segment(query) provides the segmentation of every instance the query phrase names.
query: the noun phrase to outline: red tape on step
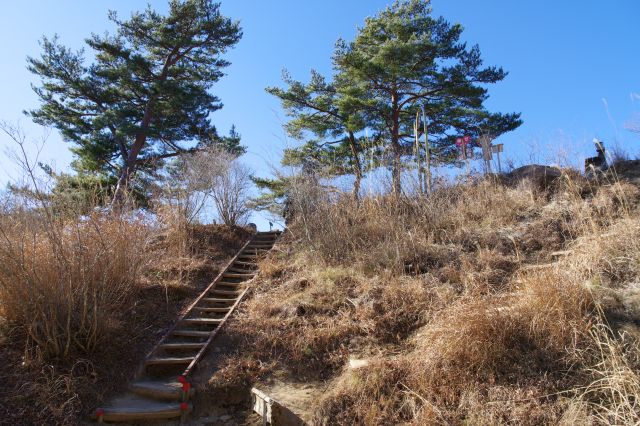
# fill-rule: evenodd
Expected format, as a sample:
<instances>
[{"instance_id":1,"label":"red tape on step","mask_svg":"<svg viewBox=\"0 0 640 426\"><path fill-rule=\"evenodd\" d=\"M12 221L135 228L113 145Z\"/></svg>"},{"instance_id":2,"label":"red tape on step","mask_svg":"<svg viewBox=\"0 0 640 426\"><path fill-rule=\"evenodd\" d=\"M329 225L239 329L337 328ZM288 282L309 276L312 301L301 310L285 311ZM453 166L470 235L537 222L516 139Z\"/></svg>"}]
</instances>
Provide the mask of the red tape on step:
<instances>
[{"instance_id":1,"label":"red tape on step","mask_svg":"<svg viewBox=\"0 0 640 426\"><path fill-rule=\"evenodd\" d=\"M104 416L104 409L100 408L96 409L95 413L98 418L100 418Z\"/></svg>"},{"instance_id":2,"label":"red tape on step","mask_svg":"<svg viewBox=\"0 0 640 426\"><path fill-rule=\"evenodd\" d=\"M182 384L188 383L187 382L186 378L182 375L180 375L179 377L178 375L177 381Z\"/></svg>"},{"instance_id":3,"label":"red tape on step","mask_svg":"<svg viewBox=\"0 0 640 426\"><path fill-rule=\"evenodd\" d=\"M180 410L183 411L187 411L188 409L188 403L186 402L182 402L180 405Z\"/></svg>"},{"instance_id":4,"label":"red tape on step","mask_svg":"<svg viewBox=\"0 0 640 426\"><path fill-rule=\"evenodd\" d=\"M186 393L188 393L190 389L191 385L190 383L186 382L182 384L182 390Z\"/></svg>"}]
</instances>

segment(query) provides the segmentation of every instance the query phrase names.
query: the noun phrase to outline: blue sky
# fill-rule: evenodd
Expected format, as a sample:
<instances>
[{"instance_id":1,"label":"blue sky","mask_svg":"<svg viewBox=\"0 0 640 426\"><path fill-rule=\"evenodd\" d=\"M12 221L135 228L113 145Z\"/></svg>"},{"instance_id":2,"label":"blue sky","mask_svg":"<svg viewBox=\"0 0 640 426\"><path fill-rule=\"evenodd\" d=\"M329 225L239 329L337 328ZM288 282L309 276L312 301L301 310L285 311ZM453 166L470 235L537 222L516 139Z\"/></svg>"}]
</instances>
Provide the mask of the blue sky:
<instances>
[{"instance_id":1,"label":"blue sky","mask_svg":"<svg viewBox=\"0 0 640 426\"><path fill-rule=\"evenodd\" d=\"M504 81L490 88L489 109L502 112L519 111L525 123L519 129L502 137L506 155L520 164L533 160L546 164L562 158L580 164L585 156L595 155L590 141L596 136L609 145L617 144L634 155L640 154L640 136L624 129L624 125L640 108L640 53L638 49L640 4L637 0L618 0L614 2L574 1L433 0L434 13L465 26L463 38L471 44L479 44L486 64L503 66L510 74ZM351 1L235 0L222 2L223 13L241 21L245 36L227 57L232 63L214 90L226 106L211 117L220 132L225 133L235 124L249 150L244 160L259 174L265 175L278 164L282 149L295 143L286 139L281 126L286 120L277 101L263 91L266 86L281 84L281 70L286 67L296 79L305 79L313 68L327 75L331 72L330 59L335 41L340 37L351 39L365 19L392 2L383 0ZM38 41L42 35L59 34L62 42L77 49L89 33L114 30L107 18L107 9L116 9L124 18L133 10L144 8L147 2L135 0L86 1L56 0L22 0L3 3L0 7L0 38L2 57L0 72L0 119L21 123L32 137L43 133L20 112L38 105L29 85L36 80L25 70L25 57L39 54ZM66 144L52 131L40 158L53 164L57 170L65 170L71 158ZM17 175L3 154L9 141L0 135L0 186ZM166 2L153 0L150 5L159 10L166 10Z\"/></svg>"}]
</instances>

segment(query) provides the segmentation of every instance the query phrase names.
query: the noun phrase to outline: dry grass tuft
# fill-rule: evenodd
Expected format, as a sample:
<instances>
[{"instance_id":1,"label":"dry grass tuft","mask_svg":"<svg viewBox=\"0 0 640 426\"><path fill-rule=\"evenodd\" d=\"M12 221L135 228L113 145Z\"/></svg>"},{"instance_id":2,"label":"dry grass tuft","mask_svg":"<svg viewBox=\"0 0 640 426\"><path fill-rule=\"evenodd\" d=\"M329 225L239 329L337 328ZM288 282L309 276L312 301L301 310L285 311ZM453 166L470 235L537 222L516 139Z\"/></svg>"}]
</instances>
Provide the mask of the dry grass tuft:
<instances>
[{"instance_id":1,"label":"dry grass tuft","mask_svg":"<svg viewBox=\"0 0 640 426\"><path fill-rule=\"evenodd\" d=\"M633 340L623 333L616 335L605 323L599 323L594 326L590 334L593 343L583 353L587 367L586 372L590 378L590 383L580 391L576 399L579 404L587 408L587 412L590 418L601 424L640 424L640 401L638 397L640 393L640 346L637 340Z\"/></svg>"},{"instance_id":2,"label":"dry grass tuft","mask_svg":"<svg viewBox=\"0 0 640 426\"><path fill-rule=\"evenodd\" d=\"M148 235L147 227L136 221L93 214L78 222L41 222L34 225L26 221L16 221L15 217L3 218L0 228L0 295L2 315L9 323L24 330L35 352L45 359L66 358L72 355L90 352L108 339L112 328L129 301L146 260L145 247Z\"/></svg>"}]
</instances>

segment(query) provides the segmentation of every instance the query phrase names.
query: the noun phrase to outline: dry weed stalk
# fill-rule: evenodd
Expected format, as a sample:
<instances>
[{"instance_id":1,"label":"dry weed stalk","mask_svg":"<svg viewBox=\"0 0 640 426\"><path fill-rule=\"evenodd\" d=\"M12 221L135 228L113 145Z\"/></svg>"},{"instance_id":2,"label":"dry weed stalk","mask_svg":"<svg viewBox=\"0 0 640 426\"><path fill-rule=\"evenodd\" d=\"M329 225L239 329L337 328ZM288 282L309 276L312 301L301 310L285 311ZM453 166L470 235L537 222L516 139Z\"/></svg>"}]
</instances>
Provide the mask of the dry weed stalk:
<instances>
[{"instance_id":1,"label":"dry weed stalk","mask_svg":"<svg viewBox=\"0 0 640 426\"><path fill-rule=\"evenodd\" d=\"M616 334L605 322L596 323L590 333L592 344L582 355L586 357L585 362L588 366L585 371L591 376L592 381L580 391L577 397L577 401L585 405L599 424L616 424L635 425L640 424L640 381L638 352L640 354L640 345L623 333Z\"/></svg>"}]
</instances>

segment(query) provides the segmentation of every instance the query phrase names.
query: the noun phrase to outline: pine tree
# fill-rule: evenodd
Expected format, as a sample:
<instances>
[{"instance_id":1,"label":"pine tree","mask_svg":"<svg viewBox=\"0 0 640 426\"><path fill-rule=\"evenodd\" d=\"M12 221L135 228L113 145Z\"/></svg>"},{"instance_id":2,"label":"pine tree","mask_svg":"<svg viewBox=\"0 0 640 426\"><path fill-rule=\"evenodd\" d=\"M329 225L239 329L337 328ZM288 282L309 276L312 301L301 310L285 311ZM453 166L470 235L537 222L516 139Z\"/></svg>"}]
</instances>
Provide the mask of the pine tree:
<instances>
[{"instance_id":1,"label":"pine tree","mask_svg":"<svg viewBox=\"0 0 640 426\"><path fill-rule=\"evenodd\" d=\"M353 42L338 41L333 60L336 72L335 84L341 87L351 87L351 93L346 93L341 100L365 118L366 126L377 133L390 152L393 192L400 195L403 157L411 154L414 144L413 127L416 113L423 107L427 112L429 137L442 159L452 159L455 135L462 133L478 137L482 125L491 120L494 137L521 125L519 114L491 114L482 106L488 95L484 85L501 81L508 74L500 67L483 67L478 45L470 47L460 41L462 26L458 24L451 25L443 18L433 18L428 0L399 0L373 18L368 18Z\"/></svg>"},{"instance_id":2,"label":"pine tree","mask_svg":"<svg viewBox=\"0 0 640 426\"><path fill-rule=\"evenodd\" d=\"M96 56L86 65L82 50L75 52L61 45L56 37L43 39L41 57L28 59L28 69L42 79L42 85L33 89L42 101L39 108L28 113L36 123L57 127L66 141L73 143L74 168L79 171L117 177L114 201L119 200L135 172L153 172L164 160L194 149L203 144L221 143L240 153L239 137L234 129L228 138L219 137L209 118L210 114L223 106L210 89L223 76L222 69L230 64L220 56L238 42L242 35L239 24L220 14L219 4L206 0L170 0L168 14L163 16L149 7L144 12L136 12L127 20L120 20L114 11L108 15L118 28L115 35L93 35L85 41Z\"/></svg>"},{"instance_id":3,"label":"pine tree","mask_svg":"<svg viewBox=\"0 0 640 426\"><path fill-rule=\"evenodd\" d=\"M358 133L364 129L365 122L361 114L349 102L345 102L345 95L350 89L328 82L317 72L312 69L310 82L306 84L293 80L286 71L282 77L288 87L284 89L273 87L266 88L267 92L279 98L283 108L291 119L285 126L288 135L305 143L299 147L286 149L282 165L314 167L330 175L353 174L355 178L352 193L357 200L363 175L363 168L360 156L366 143Z\"/></svg>"}]
</instances>

